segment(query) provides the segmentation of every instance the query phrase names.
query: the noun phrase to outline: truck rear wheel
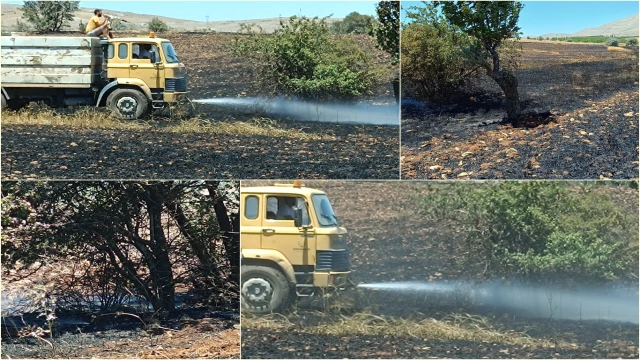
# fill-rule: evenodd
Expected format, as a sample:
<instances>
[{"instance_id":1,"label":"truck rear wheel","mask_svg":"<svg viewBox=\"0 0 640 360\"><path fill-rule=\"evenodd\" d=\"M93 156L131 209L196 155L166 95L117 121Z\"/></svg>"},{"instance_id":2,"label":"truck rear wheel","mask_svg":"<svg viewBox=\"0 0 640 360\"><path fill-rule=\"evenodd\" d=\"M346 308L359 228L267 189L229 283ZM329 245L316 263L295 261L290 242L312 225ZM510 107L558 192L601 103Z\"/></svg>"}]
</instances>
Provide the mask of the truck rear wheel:
<instances>
[{"instance_id":1,"label":"truck rear wheel","mask_svg":"<svg viewBox=\"0 0 640 360\"><path fill-rule=\"evenodd\" d=\"M292 301L292 292L286 277L281 271L270 267L260 266L242 266L241 275L242 282L241 293L241 299L242 307L250 312L260 314L282 311L290 305Z\"/></svg>"},{"instance_id":2,"label":"truck rear wheel","mask_svg":"<svg viewBox=\"0 0 640 360\"><path fill-rule=\"evenodd\" d=\"M113 111L116 115L125 120L133 120L138 119L144 115L148 111L149 105L147 97L140 91L132 89L116 89L107 97L107 107Z\"/></svg>"}]
</instances>

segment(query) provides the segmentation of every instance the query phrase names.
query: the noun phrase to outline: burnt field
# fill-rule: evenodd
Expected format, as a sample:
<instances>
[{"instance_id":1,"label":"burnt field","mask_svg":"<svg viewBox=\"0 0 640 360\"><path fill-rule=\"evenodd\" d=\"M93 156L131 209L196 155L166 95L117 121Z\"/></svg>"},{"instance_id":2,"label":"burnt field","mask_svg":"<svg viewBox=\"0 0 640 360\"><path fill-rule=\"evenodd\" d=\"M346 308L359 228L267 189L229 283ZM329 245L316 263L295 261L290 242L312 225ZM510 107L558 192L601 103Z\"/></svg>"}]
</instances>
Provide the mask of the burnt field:
<instances>
[{"instance_id":1,"label":"burnt field","mask_svg":"<svg viewBox=\"0 0 640 360\"><path fill-rule=\"evenodd\" d=\"M19 113L5 112L2 118L2 178L7 179L51 179L214 178L360 178L397 179L399 175L399 127L312 121L299 121L284 117L268 116L254 109L225 107L211 104L195 104L197 117L187 120L174 120L158 117L136 122L125 122L113 119L108 111L83 108L77 110L54 112L35 107ZM192 100L222 98L246 98L260 96L254 85L255 79L246 60L234 57L226 46L234 43L236 34L169 33L162 35L171 40L189 75L189 96ZM391 82L385 82L362 102L395 103ZM372 38L361 37L359 43L376 54L380 67L389 67L388 56L374 47ZM121 37L131 34L116 34Z\"/></svg>"},{"instance_id":2,"label":"burnt field","mask_svg":"<svg viewBox=\"0 0 640 360\"><path fill-rule=\"evenodd\" d=\"M27 317L3 317L1 350L3 358L138 358L156 359L177 358L239 358L240 325L236 309L230 317L226 311L213 311L205 309L176 310L162 321L147 322L142 314L133 316L112 314L92 317L80 314L66 314L73 317L61 317L59 323L54 329L53 339L47 333L40 338L29 336L21 336L16 333L16 326L37 324L42 328L47 329L46 323L41 319L36 321Z\"/></svg>"},{"instance_id":3,"label":"burnt field","mask_svg":"<svg viewBox=\"0 0 640 360\"><path fill-rule=\"evenodd\" d=\"M522 42L521 66L516 72L523 109L522 123L517 128L501 122L506 115L499 89L490 79L482 78L475 85L480 94L455 105L435 106L408 101L402 104L402 177L412 179L629 179L638 177L638 87L637 46L634 50L587 44Z\"/></svg>"},{"instance_id":4,"label":"burnt field","mask_svg":"<svg viewBox=\"0 0 640 360\"><path fill-rule=\"evenodd\" d=\"M638 323L610 321L605 313L573 318L566 313L550 312L545 301L540 304L541 314L533 315L496 304L473 304L463 295L432 292L407 293L361 290L358 299L349 293L332 299L325 308L304 301L287 314L256 317L242 313L242 358L592 358L638 358ZM457 283L464 279L472 282L482 276L474 267L462 271L456 264L465 251L459 237L463 230L450 224L427 221L416 211L418 206L414 196L427 196L434 185L412 182L306 182L307 186L319 188L327 192L342 223L349 231L353 281L362 284L416 282L445 285ZM620 187L611 193L621 206L637 214L637 192ZM637 294L637 284L631 286Z\"/></svg>"}]
</instances>

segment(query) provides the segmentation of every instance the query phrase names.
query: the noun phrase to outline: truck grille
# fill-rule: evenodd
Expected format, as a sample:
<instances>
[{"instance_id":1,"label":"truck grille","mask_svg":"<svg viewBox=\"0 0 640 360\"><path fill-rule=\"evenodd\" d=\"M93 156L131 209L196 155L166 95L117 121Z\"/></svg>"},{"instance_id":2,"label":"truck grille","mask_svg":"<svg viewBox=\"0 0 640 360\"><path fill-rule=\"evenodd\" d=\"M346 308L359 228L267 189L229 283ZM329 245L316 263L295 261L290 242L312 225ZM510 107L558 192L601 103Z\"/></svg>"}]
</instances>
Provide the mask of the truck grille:
<instances>
[{"instance_id":1,"label":"truck grille","mask_svg":"<svg viewBox=\"0 0 640 360\"><path fill-rule=\"evenodd\" d=\"M185 92L187 89L187 81L186 77L184 78L167 78L165 81L165 91L168 92Z\"/></svg>"},{"instance_id":2,"label":"truck grille","mask_svg":"<svg viewBox=\"0 0 640 360\"><path fill-rule=\"evenodd\" d=\"M349 250L317 250L317 256L316 271L349 271Z\"/></svg>"}]
</instances>

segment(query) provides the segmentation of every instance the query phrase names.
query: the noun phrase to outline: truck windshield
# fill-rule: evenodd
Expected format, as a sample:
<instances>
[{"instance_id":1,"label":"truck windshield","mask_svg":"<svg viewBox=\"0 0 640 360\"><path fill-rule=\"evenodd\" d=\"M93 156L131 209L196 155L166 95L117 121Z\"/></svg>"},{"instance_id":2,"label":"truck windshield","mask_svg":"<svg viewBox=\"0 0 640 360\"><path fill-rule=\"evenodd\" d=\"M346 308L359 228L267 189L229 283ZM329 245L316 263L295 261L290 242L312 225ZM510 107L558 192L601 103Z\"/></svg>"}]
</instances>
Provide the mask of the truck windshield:
<instances>
[{"instance_id":1,"label":"truck windshield","mask_svg":"<svg viewBox=\"0 0 640 360\"><path fill-rule=\"evenodd\" d=\"M162 42L162 46L164 54L166 58L166 62L169 63L177 63L180 61L176 53L174 48L170 42Z\"/></svg>"},{"instance_id":2,"label":"truck windshield","mask_svg":"<svg viewBox=\"0 0 640 360\"><path fill-rule=\"evenodd\" d=\"M323 194L316 194L312 196L312 200L315 211L318 217L318 221L321 226L339 226L338 219L334 212L331 204L327 196Z\"/></svg>"}]
</instances>

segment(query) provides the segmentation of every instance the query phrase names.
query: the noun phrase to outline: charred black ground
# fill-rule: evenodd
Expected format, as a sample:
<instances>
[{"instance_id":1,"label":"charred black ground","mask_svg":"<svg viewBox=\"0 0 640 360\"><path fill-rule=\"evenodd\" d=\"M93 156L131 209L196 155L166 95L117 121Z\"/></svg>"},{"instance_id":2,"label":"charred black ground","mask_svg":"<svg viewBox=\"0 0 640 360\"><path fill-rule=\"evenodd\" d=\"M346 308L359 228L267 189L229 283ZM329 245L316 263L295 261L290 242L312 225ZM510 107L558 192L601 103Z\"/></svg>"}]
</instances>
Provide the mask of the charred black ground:
<instances>
[{"instance_id":1,"label":"charred black ground","mask_svg":"<svg viewBox=\"0 0 640 360\"><path fill-rule=\"evenodd\" d=\"M484 77L476 84L481 94L451 106L420 105L410 102L402 105L402 178L425 179L595 179L603 178L620 179L638 178L638 81L637 54L630 50L617 48L613 51L602 45L523 42L522 66L516 73L519 82L524 114L519 125L504 124L505 113L499 88Z\"/></svg>"}]
</instances>

